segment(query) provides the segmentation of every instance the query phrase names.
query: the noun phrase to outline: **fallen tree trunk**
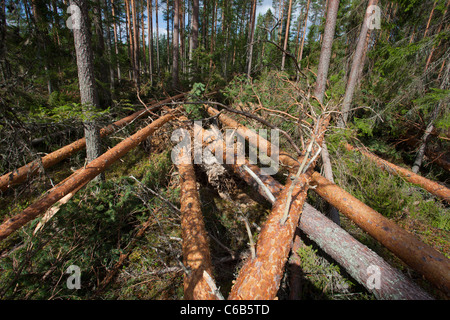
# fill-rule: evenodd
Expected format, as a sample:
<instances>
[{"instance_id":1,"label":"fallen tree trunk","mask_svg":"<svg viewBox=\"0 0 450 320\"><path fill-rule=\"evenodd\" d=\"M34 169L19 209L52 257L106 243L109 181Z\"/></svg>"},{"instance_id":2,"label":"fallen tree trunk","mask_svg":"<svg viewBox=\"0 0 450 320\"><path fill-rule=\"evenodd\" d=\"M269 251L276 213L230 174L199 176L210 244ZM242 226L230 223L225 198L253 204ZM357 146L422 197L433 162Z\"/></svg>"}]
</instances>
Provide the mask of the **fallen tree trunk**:
<instances>
[{"instance_id":1,"label":"fallen tree trunk","mask_svg":"<svg viewBox=\"0 0 450 320\"><path fill-rule=\"evenodd\" d=\"M384 160L373 154L361 148L356 148L346 143L346 148L351 151L357 150L367 157L372 160L382 169L387 171L398 175L406 179L406 180L423 188L434 195L450 203L450 189L436 182L423 177L409 170L396 165Z\"/></svg>"},{"instance_id":2,"label":"fallen tree trunk","mask_svg":"<svg viewBox=\"0 0 450 320\"><path fill-rule=\"evenodd\" d=\"M20 213L13 217L8 219L0 225L0 241L4 239L18 229L44 212L63 197L94 178L105 170L116 161L144 140L158 128L170 120L174 118L174 114L170 113L161 117L118 144L97 158L92 161L85 167L79 170L51 189L39 199Z\"/></svg>"},{"instance_id":3,"label":"fallen tree trunk","mask_svg":"<svg viewBox=\"0 0 450 320\"><path fill-rule=\"evenodd\" d=\"M378 299L431 299L431 297L401 273L394 269L375 253L357 241L353 237L308 204L305 204L300 222L299 227L328 254L347 270L352 277L372 292ZM244 165L240 165L235 162L231 164L227 164L235 173L256 190L261 195L270 202L274 204L274 196L278 197L284 187L269 175L262 175L259 167L246 161ZM209 134L202 128L202 139L210 141L206 146L212 153L221 148L226 149L224 142ZM370 286L368 281L371 275L368 271L369 266L377 266L382 276L380 286ZM258 183L245 167L245 166L253 172L259 179L261 183ZM223 153L223 161L227 160L226 153ZM267 193L268 188L272 196ZM204 145L204 141L199 142Z\"/></svg>"},{"instance_id":4,"label":"fallen tree trunk","mask_svg":"<svg viewBox=\"0 0 450 320\"><path fill-rule=\"evenodd\" d=\"M203 277L206 270L212 282L212 267L208 237L204 223L194 168L192 162L189 146L185 146L181 149L178 149L177 164L180 180L180 187L181 195L180 199L181 207L181 222L183 245L182 249L183 253L183 262L190 272L184 276L184 298L187 300L216 300L217 297L208 283L208 278ZM188 121L187 117L181 116L179 120Z\"/></svg>"},{"instance_id":5,"label":"fallen tree trunk","mask_svg":"<svg viewBox=\"0 0 450 320\"><path fill-rule=\"evenodd\" d=\"M292 240L299 221L306 198L310 180L315 164L316 158L312 156L315 152L311 153L311 163L309 169L303 170L303 166L309 157L310 147L304 157L302 163L294 179L288 179L288 182L275 201L270 214L263 226L259 235L256 250L256 257L247 261L241 269L228 298L231 300L271 300L275 298L284 272L284 268L288 258L291 247ZM329 122L329 115L322 119L320 119L317 127L317 131L311 139L316 139L317 145L321 146L327 126ZM312 146L314 141L310 140L310 146Z\"/></svg>"},{"instance_id":6,"label":"fallen tree trunk","mask_svg":"<svg viewBox=\"0 0 450 320\"><path fill-rule=\"evenodd\" d=\"M0 191L5 191L11 187L11 186L19 184L38 173L41 167L46 169L56 164L75 153L85 148L86 144L85 138L81 138L74 142L46 155L46 156L31 162L0 177ZM150 111L154 111L161 106L173 100L179 99L183 97L184 93L168 98L158 103L152 105L148 108L138 111L101 129L99 134L102 138L112 133L119 128L145 115Z\"/></svg>"},{"instance_id":7,"label":"fallen tree trunk","mask_svg":"<svg viewBox=\"0 0 450 320\"><path fill-rule=\"evenodd\" d=\"M184 281L184 298L188 300L216 300L216 296L212 291L203 275L204 270L212 277L212 266L208 238L204 224L193 165L191 164L183 164L178 166L180 178L181 196L181 221L183 245L183 262L188 268L190 274L185 274Z\"/></svg>"},{"instance_id":8,"label":"fallen tree trunk","mask_svg":"<svg viewBox=\"0 0 450 320\"><path fill-rule=\"evenodd\" d=\"M312 183L318 186L313 190L341 212L356 223L364 230L381 243L412 268L423 275L425 278L448 295L450 294L450 260L441 253L430 246L422 242L413 235L401 228L336 185L323 177L315 171L312 175ZM300 165L294 158L285 153L279 155L279 161L283 163L291 169L295 170ZM231 119L221 114L218 119L228 126L233 127ZM270 151L270 142L266 140L267 145ZM259 136L260 142L266 139ZM209 114L215 113L213 111L208 109Z\"/></svg>"},{"instance_id":9,"label":"fallen tree trunk","mask_svg":"<svg viewBox=\"0 0 450 320\"><path fill-rule=\"evenodd\" d=\"M430 295L424 291L408 278L390 265L374 252L356 240L348 233L309 204L305 203L299 225L299 228L325 252L347 271L355 280L375 295L378 299L401 300L416 300L433 299ZM260 169L257 165L245 164L262 180L264 184L272 193L276 197L278 197L284 186L270 176L260 174ZM269 201L273 203L258 183L244 170L238 170L234 169L234 172L240 176L246 182L257 189L260 195L264 197ZM372 266L375 266L379 272L380 276L378 285L374 286L371 280L372 272L369 272Z\"/></svg>"},{"instance_id":10,"label":"fallen tree trunk","mask_svg":"<svg viewBox=\"0 0 450 320\"><path fill-rule=\"evenodd\" d=\"M441 253L434 249L400 227L392 221L386 218L351 195L323 177L319 173L315 172L312 176L312 184L316 185L315 192L328 202L335 206L341 213L345 215L353 221L361 228L391 251L408 265L412 268L420 273L428 280L448 295L450 294L450 260Z\"/></svg>"}]
</instances>

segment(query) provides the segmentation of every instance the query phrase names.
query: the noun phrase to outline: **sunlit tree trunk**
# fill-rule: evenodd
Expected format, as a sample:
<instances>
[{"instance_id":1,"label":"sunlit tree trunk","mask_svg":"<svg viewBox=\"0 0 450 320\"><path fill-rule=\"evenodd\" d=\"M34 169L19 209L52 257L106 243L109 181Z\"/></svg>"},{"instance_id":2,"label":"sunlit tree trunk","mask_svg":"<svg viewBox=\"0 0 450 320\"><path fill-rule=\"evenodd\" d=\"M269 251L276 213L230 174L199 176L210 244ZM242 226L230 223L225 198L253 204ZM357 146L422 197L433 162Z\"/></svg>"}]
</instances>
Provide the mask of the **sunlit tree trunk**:
<instances>
[{"instance_id":1,"label":"sunlit tree trunk","mask_svg":"<svg viewBox=\"0 0 450 320\"><path fill-rule=\"evenodd\" d=\"M77 60L78 76L81 101L85 118L84 123L84 130L86 141L86 145L87 161L90 162L101 155L101 148L99 127L93 117L93 108L98 107L98 99L94 74L93 52L91 42L91 36L89 26L87 3L85 0L70 0L70 4L78 6L82 12L79 18L79 29L75 28L73 29L75 48Z\"/></svg>"},{"instance_id":2,"label":"sunlit tree trunk","mask_svg":"<svg viewBox=\"0 0 450 320\"><path fill-rule=\"evenodd\" d=\"M287 46L288 41L289 37L290 25L291 14L292 6L292 0L289 0L288 15L287 17L286 30L284 42L284 46L283 47L284 51L282 57L281 70L283 71L285 67L285 63Z\"/></svg>"},{"instance_id":3,"label":"sunlit tree trunk","mask_svg":"<svg viewBox=\"0 0 450 320\"><path fill-rule=\"evenodd\" d=\"M172 75L172 86L174 89L178 88L179 84L179 28L179 20L180 0L174 0L174 15L173 28L174 26L173 33L173 37L172 41L173 45L173 52L172 58L173 56Z\"/></svg>"},{"instance_id":4,"label":"sunlit tree trunk","mask_svg":"<svg viewBox=\"0 0 450 320\"><path fill-rule=\"evenodd\" d=\"M355 90L358 79L360 65L364 52L366 43L366 39L369 28L369 25L372 13L366 10L365 17L361 27L361 29L354 55L345 93L341 111L341 116L338 121L338 127L343 128L347 121ZM368 6L369 7L378 3L378 0L370 0Z\"/></svg>"}]
</instances>

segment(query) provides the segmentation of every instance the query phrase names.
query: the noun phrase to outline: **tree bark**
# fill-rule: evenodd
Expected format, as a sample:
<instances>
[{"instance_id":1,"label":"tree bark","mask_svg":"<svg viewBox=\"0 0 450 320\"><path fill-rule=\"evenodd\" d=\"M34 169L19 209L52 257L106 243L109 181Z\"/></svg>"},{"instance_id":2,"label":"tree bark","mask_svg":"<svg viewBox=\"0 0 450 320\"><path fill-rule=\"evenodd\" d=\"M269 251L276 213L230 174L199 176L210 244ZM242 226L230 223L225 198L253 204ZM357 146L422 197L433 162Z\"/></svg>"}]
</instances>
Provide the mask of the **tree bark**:
<instances>
[{"instance_id":1,"label":"tree bark","mask_svg":"<svg viewBox=\"0 0 450 320\"><path fill-rule=\"evenodd\" d=\"M356 49L354 55L350 73L347 84L341 111L341 116L338 121L338 127L343 128L347 121L355 90L358 79L359 68L362 58L366 41L367 33L369 29L369 20L372 13L366 10L365 18L362 24L360 33ZM378 2L378 0L370 0L368 5L368 9L372 5L376 5Z\"/></svg>"},{"instance_id":2,"label":"tree bark","mask_svg":"<svg viewBox=\"0 0 450 320\"><path fill-rule=\"evenodd\" d=\"M255 29L256 11L256 0L253 0L252 3L250 28L249 45L248 61L247 72L247 76L250 77L252 64L253 51L254 33Z\"/></svg>"},{"instance_id":3,"label":"tree bark","mask_svg":"<svg viewBox=\"0 0 450 320\"><path fill-rule=\"evenodd\" d=\"M153 82L153 19L152 0L147 0L147 14L148 24L147 28L148 40L148 48L149 70L149 74L150 84L154 83Z\"/></svg>"},{"instance_id":4,"label":"tree bark","mask_svg":"<svg viewBox=\"0 0 450 320\"><path fill-rule=\"evenodd\" d=\"M306 35L307 24L309 11L310 4L310 0L308 0L306 10L304 21L304 23L302 39L299 52L298 51L298 55L297 60L299 64L301 60L302 60L304 44Z\"/></svg>"},{"instance_id":5,"label":"tree bark","mask_svg":"<svg viewBox=\"0 0 450 320\"><path fill-rule=\"evenodd\" d=\"M229 295L229 299L234 300L245 300L249 299L264 300L271 300L275 298L283 275L284 269L290 250L295 231L298 225L303 206L305 202L309 185L310 178L313 172L315 160L305 173L298 172L294 180L290 178L273 205L271 213L264 224L258 237L256 258L247 261L242 268ZM318 145L322 144L326 128L329 122L329 116L320 120L318 132L314 136ZM288 209L288 215L285 221L285 209Z\"/></svg>"},{"instance_id":6,"label":"tree bark","mask_svg":"<svg viewBox=\"0 0 450 320\"><path fill-rule=\"evenodd\" d=\"M339 0L329 0L328 4L324 34L322 39L322 45L317 74L316 84L314 92L314 95L321 104L323 102L326 89L327 79L332 50L332 46L335 32L336 22L339 5ZM325 177L330 181L334 182L331 163L327 147L324 140L322 154L322 160L324 168ZM339 225L340 223L339 212L331 205L328 211L328 215L332 221Z\"/></svg>"},{"instance_id":7,"label":"tree bark","mask_svg":"<svg viewBox=\"0 0 450 320\"><path fill-rule=\"evenodd\" d=\"M159 16L158 5L158 0L155 0L155 17L156 35L156 53L157 69L158 79L160 76L160 60L159 41L159 26L158 19L159 21L158 14Z\"/></svg>"},{"instance_id":8,"label":"tree bark","mask_svg":"<svg viewBox=\"0 0 450 320\"><path fill-rule=\"evenodd\" d=\"M284 50L282 55L281 70L284 71L285 67L285 63L287 46L289 37L290 25L291 14L292 8L292 0L289 0L288 15L287 17L286 28L284 43L283 50Z\"/></svg>"},{"instance_id":9,"label":"tree bark","mask_svg":"<svg viewBox=\"0 0 450 320\"><path fill-rule=\"evenodd\" d=\"M93 54L91 43L91 37L89 27L87 2L83 0L70 0L70 5L77 5L81 11L79 24L80 28L73 28L75 48L77 60L78 76L81 100L84 115L86 120L83 120L86 145L87 160L89 163L101 155L101 151L100 134L98 125L94 119L95 114L93 109L99 106L94 73Z\"/></svg>"},{"instance_id":10,"label":"tree bark","mask_svg":"<svg viewBox=\"0 0 450 320\"><path fill-rule=\"evenodd\" d=\"M173 42L173 50L172 54L173 59L172 72L172 85L173 89L178 89L179 85L179 18L180 4L180 0L174 0L174 6L173 35L172 44Z\"/></svg>"},{"instance_id":11,"label":"tree bark","mask_svg":"<svg viewBox=\"0 0 450 320\"><path fill-rule=\"evenodd\" d=\"M133 58L134 62L133 71L133 76L136 90L138 91L140 87L140 78L139 55L140 46L139 41L139 36L138 15L136 3L136 0L131 0L132 19L133 25L133 45L134 43L133 50Z\"/></svg>"},{"instance_id":12,"label":"tree bark","mask_svg":"<svg viewBox=\"0 0 450 320\"><path fill-rule=\"evenodd\" d=\"M180 188L181 192L180 196L181 210L181 222L183 245L183 264L190 269L190 273L184 277L184 298L190 300L217 300L203 276L203 272L205 271L212 276L212 266L208 238L203 219L194 168L190 156L190 150L182 149L178 158L179 164L177 165L180 177Z\"/></svg>"},{"instance_id":13,"label":"tree bark","mask_svg":"<svg viewBox=\"0 0 450 320\"><path fill-rule=\"evenodd\" d=\"M357 150L367 157L372 160L382 169L387 171L398 175L404 178L411 183L418 185L436 196L443 199L448 203L450 203L450 190L443 185L431 180L425 178L402 167L398 166L380 158L373 154L361 148L357 148ZM346 148L352 151L356 149L352 146L347 143Z\"/></svg>"},{"instance_id":14,"label":"tree bark","mask_svg":"<svg viewBox=\"0 0 450 320\"><path fill-rule=\"evenodd\" d=\"M307 203L305 203L298 228L303 232L333 259L349 273L349 275L370 291L379 299L402 300L428 300L433 298L424 291L408 278L387 263L378 255L367 247L356 240L348 233L330 220L325 218L323 214ZM270 176L262 175L258 166L245 163L263 182L266 187L268 188L276 199L284 186ZM257 189L260 195L266 198L269 202L273 203L258 183L244 170L240 170L238 165L233 165L233 171L251 186ZM379 268L381 275L379 287L370 286L369 283L371 273L368 272L370 266L376 266ZM297 288L290 287L290 291L295 291ZM301 240L297 235L295 240ZM292 246L294 251L295 245Z\"/></svg>"},{"instance_id":15,"label":"tree bark","mask_svg":"<svg viewBox=\"0 0 450 320\"><path fill-rule=\"evenodd\" d=\"M118 40L117 31L116 12L115 7L114 0L111 0L113 22L114 38L115 57L117 72L118 79L120 82L121 76L121 70L120 66L119 53Z\"/></svg>"},{"instance_id":16,"label":"tree bark","mask_svg":"<svg viewBox=\"0 0 450 320\"><path fill-rule=\"evenodd\" d=\"M345 215L396 255L413 269L425 276L425 278L448 295L450 294L450 273L447 272L450 267L450 260L446 258L443 254L426 244L396 225L396 224L383 216L331 182L315 171L311 177L311 183L316 186L314 190L321 197L334 206ZM237 128L237 133L246 137L251 137L252 133L256 137L253 141L258 141L257 146L253 144L252 139L247 140L255 147L258 148L258 144L264 145L267 150L271 150L271 143L242 125L236 126L236 121L222 114L217 118L231 128ZM291 172L298 170L299 162L293 157L288 154L279 153L279 161L289 168ZM210 115L217 115L218 111L210 107L206 109ZM450 199L450 190L447 188L447 199ZM245 134L239 133L239 131L247 133ZM429 180L419 176L421 179ZM445 188L441 186L441 190ZM410 173L411 176L415 174Z\"/></svg>"},{"instance_id":17,"label":"tree bark","mask_svg":"<svg viewBox=\"0 0 450 320\"><path fill-rule=\"evenodd\" d=\"M189 58L190 64L189 73L191 74L192 70L192 66L195 65L193 59L195 50L198 48L198 42L199 20L199 0L193 0L192 3L192 17L191 30L190 45ZM193 70L196 70L195 66Z\"/></svg>"}]
</instances>

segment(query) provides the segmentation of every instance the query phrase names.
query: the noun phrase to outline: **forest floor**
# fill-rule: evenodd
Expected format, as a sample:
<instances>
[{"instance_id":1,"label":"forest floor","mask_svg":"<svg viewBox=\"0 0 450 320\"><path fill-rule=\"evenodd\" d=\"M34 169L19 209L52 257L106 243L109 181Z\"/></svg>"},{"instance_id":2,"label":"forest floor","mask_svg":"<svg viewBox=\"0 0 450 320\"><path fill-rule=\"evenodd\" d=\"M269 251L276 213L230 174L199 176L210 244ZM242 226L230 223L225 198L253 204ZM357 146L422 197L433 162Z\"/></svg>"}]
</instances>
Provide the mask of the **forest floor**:
<instances>
[{"instance_id":1,"label":"forest floor","mask_svg":"<svg viewBox=\"0 0 450 320\"><path fill-rule=\"evenodd\" d=\"M106 182L89 184L83 188L34 236L33 232L38 221L33 221L0 244L0 299L183 299L183 270L179 262L181 258L181 240L180 213L168 203L180 208L180 190L177 170L171 160L172 143L169 137L178 124L174 122L165 125L145 142L130 152L106 171ZM380 170L362 155L345 150L341 134L332 128L327 137L336 183L355 196L450 258L450 217L448 207L418 187L412 185L400 178ZM228 171L212 180L202 166L196 166L197 180L206 229L210 237L210 245L215 279L222 293L226 297L241 267L250 254L246 229L241 215L248 218L255 243L259 232L272 206L247 185ZM375 299L375 297L353 279L303 233L303 243L298 253L301 258L301 299L326 299L349 300ZM18 213L32 203L41 193L71 174L72 168L83 167L84 151L51 168L30 183L9 191L0 198L0 220ZM424 279L342 214L340 225L354 237L377 253L393 266L401 270L427 291L437 298L444 297ZM72 264L80 266L82 273L82 289L75 292L65 287L66 268ZM144 123L140 121L102 141L104 149L114 145ZM123 255L127 255L111 282L99 292L102 282ZM307 201L324 213L327 208L327 204L310 190ZM289 292L289 264L278 294L278 299L287 299ZM137 231L147 223L149 227L141 238L135 239ZM286 177L286 172L281 171L276 176L282 182ZM242 123L243 117L234 117Z\"/></svg>"}]
</instances>

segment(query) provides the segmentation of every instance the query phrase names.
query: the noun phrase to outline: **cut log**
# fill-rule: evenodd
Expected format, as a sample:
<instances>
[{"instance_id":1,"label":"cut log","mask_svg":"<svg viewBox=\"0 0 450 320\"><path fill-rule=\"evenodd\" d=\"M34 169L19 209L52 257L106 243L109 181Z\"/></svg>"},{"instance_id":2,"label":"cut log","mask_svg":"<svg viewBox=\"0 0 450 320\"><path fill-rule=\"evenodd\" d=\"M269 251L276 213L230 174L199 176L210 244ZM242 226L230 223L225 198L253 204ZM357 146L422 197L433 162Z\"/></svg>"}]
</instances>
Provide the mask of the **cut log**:
<instances>
[{"instance_id":1,"label":"cut log","mask_svg":"<svg viewBox=\"0 0 450 320\"><path fill-rule=\"evenodd\" d=\"M356 148L346 143L346 148L351 151L359 150L363 155L372 160L382 169L394 174L398 175L410 182L421 187L429 192L434 195L444 200L448 203L450 203L450 189L436 182L423 177L409 170L396 165L384 160L377 156L361 148Z\"/></svg>"},{"instance_id":2,"label":"cut log","mask_svg":"<svg viewBox=\"0 0 450 320\"><path fill-rule=\"evenodd\" d=\"M118 144L91 162L84 168L80 169L50 190L38 200L24 210L20 213L13 217L8 219L0 225L0 241L4 239L18 229L44 212L62 198L79 187L91 180L104 171L116 161L144 140L158 128L170 120L174 118L174 114L170 113L161 117Z\"/></svg>"},{"instance_id":3,"label":"cut log","mask_svg":"<svg viewBox=\"0 0 450 320\"><path fill-rule=\"evenodd\" d=\"M5 191L14 185L20 184L21 183L38 173L41 166L46 169L56 164L75 153L85 148L86 144L85 138L82 138L74 142L46 155L46 156L31 162L0 177L0 191ZM173 100L179 99L183 97L184 93L168 98L150 106L149 108L143 109L132 114L105 127L100 130L100 135L102 138L112 133L119 128L143 116L149 112L147 111L154 111L161 106Z\"/></svg>"}]
</instances>

